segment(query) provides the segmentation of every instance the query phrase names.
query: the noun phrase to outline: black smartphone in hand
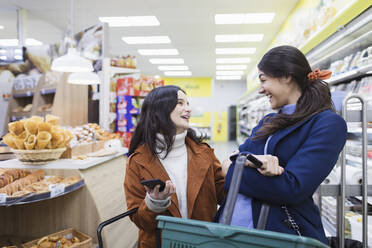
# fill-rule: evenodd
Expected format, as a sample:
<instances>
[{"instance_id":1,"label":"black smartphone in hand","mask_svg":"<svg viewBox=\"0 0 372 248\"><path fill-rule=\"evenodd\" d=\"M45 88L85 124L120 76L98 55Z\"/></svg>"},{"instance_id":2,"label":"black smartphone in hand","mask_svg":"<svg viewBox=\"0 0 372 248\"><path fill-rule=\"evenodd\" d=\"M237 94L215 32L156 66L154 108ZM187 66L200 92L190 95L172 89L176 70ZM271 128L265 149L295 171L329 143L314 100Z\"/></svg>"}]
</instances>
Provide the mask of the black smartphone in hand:
<instances>
[{"instance_id":1,"label":"black smartphone in hand","mask_svg":"<svg viewBox=\"0 0 372 248\"><path fill-rule=\"evenodd\" d=\"M248 154L246 157L249 161L253 163L257 168L259 168L263 165L261 161L251 154Z\"/></svg>"},{"instance_id":2,"label":"black smartphone in hand","mask_svg":"<svg viewBox=\"0 0 372 248\"><path fill-rule=\"evenodd\" d=\"M150 188L150 189L154 189L156 185L160 185L159 192L163 191L165 187L165 182L159 179L151 179L149 180L143 180L142 179L141 184L146 186Z\"/></svg>"}]
</instances>

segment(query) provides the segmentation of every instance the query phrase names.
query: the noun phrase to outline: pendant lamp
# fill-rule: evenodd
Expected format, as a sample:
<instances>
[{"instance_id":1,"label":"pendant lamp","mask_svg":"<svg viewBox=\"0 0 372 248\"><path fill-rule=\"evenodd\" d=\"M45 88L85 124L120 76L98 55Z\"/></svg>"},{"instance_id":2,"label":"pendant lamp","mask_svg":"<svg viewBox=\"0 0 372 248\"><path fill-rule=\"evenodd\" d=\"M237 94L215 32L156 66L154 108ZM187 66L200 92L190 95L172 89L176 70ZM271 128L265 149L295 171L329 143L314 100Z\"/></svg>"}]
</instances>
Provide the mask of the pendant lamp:
<instances>
[{"instance_id":1,"label":"pendant lamp","mask_svg":"<svg viewBox=\"0 0 372 248\"><path fill-rule=\"evenodd\" d=\"M88 85L100 84L100 79L98 75L96 73L92 72L73 72L75 73L71 73L68 77L67 82L71 84Z\"/></svg>"},{"instance_id":2,"label":"pendant lamp","mask_svg":"<svg viewBox=\"0 0 372 248\"><path fill-rule=\"evenodd\" d=\"M67 54L53 60L51 68L53 71L68 72L92 72L93 70L92 62L80 56L78 52L75 48L69 48Z\"/></svg>"},{"instance_id":3,"label":"pendant lamp","mask_svg":"<svg viewBox=\"0 0 372 248\"><path fill-rule=\"evenodd\" d=\"M68 50L67 54L53 60L51 67L51 70L55 71L66 72L92 72L93 70L92 62L80 56L79 52L74 48L72 47L73 35L73 21L74 17L73 8L73 0L70 0L70 35L71 46Z\"/></svg>"}]
</instances>

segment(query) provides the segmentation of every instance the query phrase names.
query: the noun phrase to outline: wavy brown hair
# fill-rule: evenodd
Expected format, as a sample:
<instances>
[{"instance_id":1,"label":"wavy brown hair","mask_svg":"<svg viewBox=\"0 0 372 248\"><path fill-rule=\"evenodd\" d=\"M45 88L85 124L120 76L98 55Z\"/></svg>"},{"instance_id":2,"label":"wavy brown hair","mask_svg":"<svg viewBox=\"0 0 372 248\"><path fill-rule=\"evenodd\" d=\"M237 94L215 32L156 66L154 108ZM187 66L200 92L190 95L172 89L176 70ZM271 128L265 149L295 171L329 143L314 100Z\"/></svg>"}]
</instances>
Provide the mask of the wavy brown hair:
<instances>
[{"instance_id":1,"label":"wavy brown hair","mask_svg":"<svg viewBox=\"0 0 372 248\"><path fill-rule=\"evenodd\" d=\"M265 73L267 75L274 78L292 77L293 81L299 85L302 93L296 105L296 108L293 114L287 115L289 114L280 113L272 117L266 118L262 127L257 132L254 139L266 138L277 131L296 124L306 119L315 114L323 111L327 109L334 111L334 107L331 98L331 94L327 83L318 79L310 81L307 76L312 70L304 54L296 48L291 46L278 46L268 51L262 58L258 65L258 69Z\"/></svg>"},{"instance_id":2,"label":"wavy brown hair","mask_svg":"<svg viewBox=\"0 0 372 248\"><path fill-rule=\"evenodd\" d=\"M176 132L176 127L170 117L170 115L178 103L178 91L180 90L186 94L180 87L172 85L168 85L153 89L146 97L142 106L139 121L130 142L129 151L128 155L132 155L139 145L146 144L154 156L156 156L162 152L166 152L164 159L171 150L173 145ZM187 131L187 136L197 143L201 143L201 140L197 138L194 131L190 128ZM157 138L156 133L164 134L164 141Z\"/></svg>"}]
</instances>

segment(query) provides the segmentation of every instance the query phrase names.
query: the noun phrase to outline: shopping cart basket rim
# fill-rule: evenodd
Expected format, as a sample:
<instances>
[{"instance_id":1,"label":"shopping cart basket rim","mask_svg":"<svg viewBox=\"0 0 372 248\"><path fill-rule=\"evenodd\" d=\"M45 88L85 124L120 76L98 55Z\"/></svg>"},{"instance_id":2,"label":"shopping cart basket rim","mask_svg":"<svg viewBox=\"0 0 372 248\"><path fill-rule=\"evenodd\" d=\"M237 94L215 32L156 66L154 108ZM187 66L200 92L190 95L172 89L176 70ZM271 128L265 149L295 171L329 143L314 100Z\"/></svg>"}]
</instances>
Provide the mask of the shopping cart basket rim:
<instances>
[{"instance_id":1,"label":"shopping cart basket rim","mask_svg":"<svg viewBox=\"0 0 372 248\"><path fill-rule=\"evenodd\" d=\"M329 247L317 240L312 238L282 233L272 231L253 229L243 227L226 225L218 223L209 222L197 220L179 218L175 217L165 216L160 215L155 218L158 220L158 228L167 230L180 231L187 233L192 233L197 234L199 230L194 230L187 228L180 229L180 225L198 227L208 230L211 236L222 239L241 234L245 235L244 234L256 237L262 237L270 239L276 239L285 240L297 243L310 243L318 247Z\"/></svg>"}]
</instances>

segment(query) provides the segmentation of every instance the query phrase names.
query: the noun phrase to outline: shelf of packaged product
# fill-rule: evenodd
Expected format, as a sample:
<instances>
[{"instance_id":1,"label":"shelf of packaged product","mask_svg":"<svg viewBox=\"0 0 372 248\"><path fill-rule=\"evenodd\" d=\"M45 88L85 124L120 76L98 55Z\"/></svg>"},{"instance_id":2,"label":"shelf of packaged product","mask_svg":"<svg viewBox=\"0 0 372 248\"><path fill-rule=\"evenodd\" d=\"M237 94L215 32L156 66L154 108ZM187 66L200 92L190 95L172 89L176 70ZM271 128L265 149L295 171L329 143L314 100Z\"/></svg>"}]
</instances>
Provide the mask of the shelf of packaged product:
<instances>
[{"instance_id":1,"label":"shelf of packaged product","mask_svg":"<svg viewBox=\"0 0 372 248\"><path fill-rule=\"evenodd\" d=\"M371 6L372 0L354 0L349 3L347 7L346 7L335 16L332 21L331 21L325 26L317 32L312 35L307 41L306 43L299 48L303 53L307 53L314 48L324 41L333 34L340 30L344 26Z\"/></svg>"},{"instance_id":2,"label":"shelf of packaged product","mask_svg":"<svg viewBox=\"0 0 372 248\"><path fill-rule=\"evenodd\" d=\"M330 85L336 84L341 82L350 81L364 75L366 76L367 72L368 74L372 74L372 63L371 65L367 65L360 68L357 68L335 76L330 78L331 79L325 81Z\"/></svg>"},{"instance_id":3,"label":"shelf of packaged product","mask_svg":"<svg viewBox=\"0 0 372 248\"><path fill-rule=\"evenodd\" d=\"M340 185L338 184L322 184L317 188L317 193L321 196L339 196L340 194ZM362 185L345 185L346 189L345 190L345 195L346 197L357 196L362 196ZM368 185L367 190L367 194L368 196L372 196L372 185Z\"/></svg>"},{"instance_id":4,"label":"shelf of packaged product","mask_svg":"<svg viewBox=\"0 0 372 248\"><path fill-rule=\"evenodd\" d=\"M348 160L352 162L354 164L362 165L362 158L360 157L355 156L348 154L346 154L346 160ZM367 159L367 165L371 167L372 167L372 159ZM370 183L372 183L371 181Z\"/></svg>"},{"instance_id":5,"label":"shelf of packaged product","mask_svg":"<svg viewBox=\"0 0 372 248\"><path fill-rule=\"evenodd\" d=\"M239 129L240 133L241 133L247 136L250 136L250 130L244 125L239 125Z\"/></svg>"},{"instance_id":6,"label":"shelf of packaged product","mask_svg":"<svg viewBox=\"0 0 372 248\"><path fill-rule=\"evenodd\" d=\"M349 128L348 131L348 138L353 140L362 138L362 128ZM368 128L367 131L367 133L368 141L372 141L372 128Z\"/></svg>"},{"instance_id":7,"label":"shelf of packaged product","mask_svg":"<svg viewBox=\"0 0 372 248\"><path fill-rule=\"evenodd\" d=\"M349 122L361 122L362 120L362 114L360 110L348 110L345 119ZM368 109L366 110L367 114L367 122L372 122L372 109ZM354 129L354 127L352 132L349 128L349 133L351 133L355 131L358 133L361 133L361 128L357 129Z\"/></svg>"},{"instance_id":8,"label":"shelf of packaged product","mask_svg":"<svg viewBox=\"0 0 372 248\"><path fill-rule=\"evenodd\" d=\"M129 68L119 67L110 66L110 76L112 77L116 74L133 74L140 73L140 70L138 69Z\"/></svg>"},{"instance_id":9,"label":"shelf of packaged product","mask_svg":"<svg viewBox=\"0 0 372 248\"><path fill-rule=\"evenodd\" d=\"M36 89L28 89L26 90L18 90L13 92L13 98L17 98L32 97L34 96L34 90Z\"/></svg>"},{"instance_id":10,"label":"shelf of packaged product","mask_svg":"<svg viewBox=\"0 0 372 248\"><path fill-rule=\"evenodd\" d=\"M321 218L323 226L324 229L327 237L333 237L337 236L337 231L334 225L327 220L328 219L322 216Z\"/></svg>"},{"instance_id":11,"label":"shelf of packaged product","mask_svg":"<svg viewBox=\"0 0 372 248\"><path fill-rule=\"evenodd\" d=\"M40 93L41 95L54 94L56 93L56 88L44 88L40 90Z\"/></svg>"}]
</instances>

